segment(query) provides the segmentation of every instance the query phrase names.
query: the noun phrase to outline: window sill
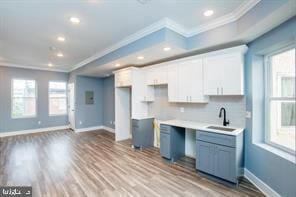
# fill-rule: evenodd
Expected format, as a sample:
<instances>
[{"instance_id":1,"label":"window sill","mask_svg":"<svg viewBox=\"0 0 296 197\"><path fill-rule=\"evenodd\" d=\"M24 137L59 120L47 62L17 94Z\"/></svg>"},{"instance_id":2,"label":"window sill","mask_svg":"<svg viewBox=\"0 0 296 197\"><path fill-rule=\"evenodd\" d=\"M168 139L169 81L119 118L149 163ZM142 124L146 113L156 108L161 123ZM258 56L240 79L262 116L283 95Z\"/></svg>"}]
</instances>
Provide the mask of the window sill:
<instances>
[{"instance_id":1,"label":"window sill","mask_svg":"<svg viewBox=\"0 0 296 197\"><path fill-rule=\"evenodd\" d=\"M278 156L295 164L296 164L296 155L294 154L288 153L272 146L268 144L264 143L255 143L255 145L268 151Z\"/></svg>"}]
</instances>

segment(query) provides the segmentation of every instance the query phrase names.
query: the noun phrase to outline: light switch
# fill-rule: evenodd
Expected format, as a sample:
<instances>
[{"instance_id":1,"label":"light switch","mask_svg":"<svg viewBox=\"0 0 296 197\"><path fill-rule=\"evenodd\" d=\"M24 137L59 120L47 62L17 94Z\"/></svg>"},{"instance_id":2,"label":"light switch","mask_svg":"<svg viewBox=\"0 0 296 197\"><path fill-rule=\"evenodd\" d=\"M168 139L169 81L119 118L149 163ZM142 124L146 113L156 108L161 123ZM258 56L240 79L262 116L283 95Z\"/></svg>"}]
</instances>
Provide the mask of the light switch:
<instances>
[{"instance_id":1,"label":"light switch","mask_svg":"<svg viewBox=\"0 0 296 197\"><path fill-rule=\"evenodd\" d=\"M246 118L251 118L251 112L250 111L246 111Z\"/></svg>"}]
</instances>

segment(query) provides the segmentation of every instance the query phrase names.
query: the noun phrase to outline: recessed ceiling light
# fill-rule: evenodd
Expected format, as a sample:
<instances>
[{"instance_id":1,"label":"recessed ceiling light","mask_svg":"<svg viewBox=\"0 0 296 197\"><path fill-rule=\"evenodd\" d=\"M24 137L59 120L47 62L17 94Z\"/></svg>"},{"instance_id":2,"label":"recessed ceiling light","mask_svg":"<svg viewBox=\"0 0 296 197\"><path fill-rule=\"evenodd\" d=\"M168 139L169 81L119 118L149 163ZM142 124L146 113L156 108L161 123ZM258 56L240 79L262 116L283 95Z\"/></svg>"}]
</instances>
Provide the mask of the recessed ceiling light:
<instances>
[{"instance_id":1,"label":"recessed ceiling light","mask_svg":"<svg viewBox=\"0 0 296 197\"><path fill-rule=\"evenodd\" d=\"M212 16L214 13L214 11L212 10L207 10L204 12L204 16Z\"/></svg>"},{"instance_id":2,"label":"recessed ceiling light","mask_svg":"<svg viewBox=\"0 0 296 197\"><path fill-rule=\"evenodd\" d=\"M76 17L71 17L70 20L73 24L79 24L80 23L80 19Z\"/></svg>"},{"instance_id":3,"label":"recessed ceiling light","mask_svg":"<svg viewBox=\"0 0 296 197\"><path fill-rule=\"evenodd\" d=\"M142 56L138 56L137 59L142 60L145 58Z\"/></svg>"},{"instance_id":4,"label":"recessed ceiling light","mask_svg":"<svg viewBox=\"0 0 296 197\"><path fill-rule=\"evenodd\" d=\"M65 37L59 36L57 38L58 41L63 42L65 41Z\"/></svg>"},{"instance_id":5,"label":"recessed ceiling light","mask_svg":"<svg viewBox=\"0 0 296 197\"><path fill-rule=\"evenodd\" d=\"M63 53L57 53L58 58L59 57L63 57L64 56Z\"/></svg>"},{"instance_id":6,"label":"recessed ceiling light","mask_svg":"<svg viewBox=\"0 0 296 197\"><path fill-rule=\"evenodd\" d=\"M171 49L171 47L164 47L163 50L166 51L170 51Z\"/></svg>"},{"instance_id":7,"label":"recessed ceiling light","mask_svg":"<svg viewBox=\"0 0 296 197\"><path fill-rule=\"evenodd\" d=\"M115 67L119 67L120 65L118 62L116 65L115 63Z\"/></svg>"},{"instance_id":8,"label":"recessed ceiling light","mask_svg":"<svg viewBox=\"0 0 296 197\"><path fill-rule=\"evenodd\" d=\"M49 67L53 67L53 64L52 63L48 63L48 65Z\"/></svg>"}]
</instances>

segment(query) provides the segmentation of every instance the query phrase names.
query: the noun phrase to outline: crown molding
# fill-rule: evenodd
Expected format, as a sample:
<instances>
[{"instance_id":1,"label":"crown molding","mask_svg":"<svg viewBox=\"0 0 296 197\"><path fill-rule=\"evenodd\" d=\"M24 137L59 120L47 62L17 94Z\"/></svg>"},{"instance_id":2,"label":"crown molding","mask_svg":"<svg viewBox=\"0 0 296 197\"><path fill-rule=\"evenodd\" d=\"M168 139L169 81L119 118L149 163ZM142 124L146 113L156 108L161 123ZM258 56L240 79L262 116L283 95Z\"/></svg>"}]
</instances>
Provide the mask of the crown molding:
<instances>
[{"instance_id":1,"label":"crown molding","mask_svg":"<svg viewBox=\"0 0 296 197\"><path fill-rule=\"evenodd\" d=\"M27 69L38 70L45 71L60 72L66 73L70 72L68 70L64 70L52 68L43 68L31 66L22 65L18 64L4 62L0 62L0 67L3 66L3 67L7 67L20 68Z\"/></svg>"},{"instance_id":2,"label":"crown molding","mask_svg":"<svg viewBox=\"0 0 296 197\"><path fill-rule=\"evenodd\" d=\"M256 5L262 0L248 0L250 1L246 1L243 3L236 9L232 12L226 15L220 17L216 19L211 22L201 25L188 31L187 32L187 37L191 37L196 35L216 28L233 22L238 20L240 18Z\"/></svg>"},{"instance_id":3,"label":"crown molding","mask_svg":"<svg viewBox=\"0 0 296 197\"><path fill-rule=\"evenodd\" d=\"M166 27L167 20L168 19L164 18L141 30L129 36L112 46L108 48L107 48L101 52L97 53L90 57L86 59L75 65L71 71L75 70L103 56L131 43L144 37L161 29L165 27Z\"/></svg>"},{"instance_id":4,"label":"crown molding","mask_svg":"<svg viewBox=\"0 0 296 197\"><path fill-rule=\"evenodd\" d=\"M262 0L249 0L244 2L236 9L228 14L215 19L211 22L204 24L192 29L188 29L172 20L168 18L164 18L129 36L112 46L82 61L75 65L70 71L73 71L85 65L114 51L135 41L142 38L163 28L167 28L178 33L186 38L194 36L203 32L205 32L223 25L236 21L261 1Z\"/></svg>"}]
</instances>

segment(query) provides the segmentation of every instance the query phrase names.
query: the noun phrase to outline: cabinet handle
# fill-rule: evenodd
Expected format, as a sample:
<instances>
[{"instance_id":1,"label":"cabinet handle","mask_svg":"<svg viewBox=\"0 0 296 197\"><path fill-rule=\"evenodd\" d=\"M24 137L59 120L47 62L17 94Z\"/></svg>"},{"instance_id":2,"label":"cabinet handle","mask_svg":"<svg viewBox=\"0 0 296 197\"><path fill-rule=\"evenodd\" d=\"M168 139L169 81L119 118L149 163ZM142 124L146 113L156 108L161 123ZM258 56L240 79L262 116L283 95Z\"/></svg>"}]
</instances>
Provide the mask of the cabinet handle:
<instances>
[{"instance_id":1,"label":"cabinet handle","mask_svg":"<svg viewBox=\"0 0 296 197\"><path fill-rule=\"evenodd\" d=\"M186 101L188 101L188 96L186 96Z\"/></svg>"},{"instance_id":2,"label":"cabinet handle","mask_svg":"<svg viewBox=\"0 0 296 197\"><path fill-rule=\"evenodd\" d=\"M217 86L217 95L219 95L219 88Z\"/></svg>"},{"instance_id":3,"label":"cabinet handle","mask_svg":"<svg viewBox=\"0 0 296 197\"><path fill-rule=\"evenodd\" d=\"M221 87L221 93L223 96L223 87Z\"/></svg>"},{"instance_id":4,"label":"cabinet handle","mask_svg":"<svg viewBox=\"0 0 296 197\"><path fill-rule=\"evenodd\" d=\"M190 101L192 101L192 97L190 95Z\"/></svg>"}]
</instances>

